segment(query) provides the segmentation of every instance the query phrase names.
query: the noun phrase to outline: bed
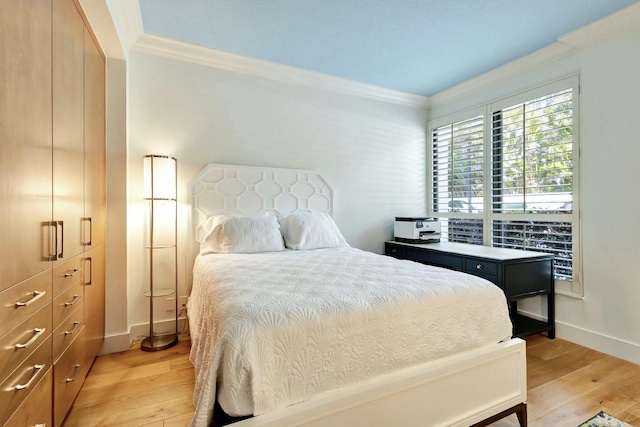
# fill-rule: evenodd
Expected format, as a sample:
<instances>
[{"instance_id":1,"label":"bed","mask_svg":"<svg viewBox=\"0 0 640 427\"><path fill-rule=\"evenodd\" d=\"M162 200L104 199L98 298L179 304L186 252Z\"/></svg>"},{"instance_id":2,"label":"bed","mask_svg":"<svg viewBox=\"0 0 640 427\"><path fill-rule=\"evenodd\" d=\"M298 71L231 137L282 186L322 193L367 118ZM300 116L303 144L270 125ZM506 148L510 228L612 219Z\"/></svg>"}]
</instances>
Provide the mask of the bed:
<instances>
[{"instance_id":1,"label":"bed","mask_svg":"<svg viewBox=\"0 0 640 427\"><path fill-rule=\"evenodd\" d=\"M194 426L210 426L214 417L214 404L233 417L252 416L232 424L238 427L304 425L315 426L342 425L464 426L483 425L511 413L517 412L521 425L526 425L526 373L524 341L510 338L511 328L505 296L496 286L477 277L366 252L349 246L331 218L334 194L324 178L315 172L212 164L202 169L190 185L191 218L194 240L190 253L194 264L188 311L192 342L191 359L196 371Z\"/></svg>"}]
</instances>

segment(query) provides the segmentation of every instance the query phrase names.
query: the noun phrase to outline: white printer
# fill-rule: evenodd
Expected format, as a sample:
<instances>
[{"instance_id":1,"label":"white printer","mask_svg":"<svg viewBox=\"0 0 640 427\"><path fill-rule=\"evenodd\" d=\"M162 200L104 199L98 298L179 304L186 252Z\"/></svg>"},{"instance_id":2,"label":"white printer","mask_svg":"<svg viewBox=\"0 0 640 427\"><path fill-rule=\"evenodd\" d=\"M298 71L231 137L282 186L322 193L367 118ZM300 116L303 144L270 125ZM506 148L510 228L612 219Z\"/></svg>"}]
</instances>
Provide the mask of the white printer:
<instances>
[{"instance_id":1,"label":"white printer","mask_svg":"<svg viewBox=\"0 0 640 427\"><path fill-rule=\"evenodd\" d=\"M440 242L441 223L434 218L416 217L396 217L394 224L394 239L399 242L410 243L425 243Z\"/></svg>"}]
</instances>

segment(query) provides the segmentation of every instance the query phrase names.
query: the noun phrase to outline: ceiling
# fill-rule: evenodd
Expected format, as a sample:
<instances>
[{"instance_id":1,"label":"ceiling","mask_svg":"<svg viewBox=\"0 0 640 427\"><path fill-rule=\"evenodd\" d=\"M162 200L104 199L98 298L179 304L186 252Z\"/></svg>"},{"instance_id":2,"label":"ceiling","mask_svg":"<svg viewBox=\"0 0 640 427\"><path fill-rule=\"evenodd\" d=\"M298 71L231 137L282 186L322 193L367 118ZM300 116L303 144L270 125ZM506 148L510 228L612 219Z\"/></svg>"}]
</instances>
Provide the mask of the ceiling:
<instances>
[{"instance_id":1,"label":"ceiling","mask_svg":"<svg viewBox=\"0 0 640 427\"><path fill-rule=\"evenodd\" d=\"M638 0L273 0L139 0L144 32L240 55L314 71L346 79L415 94L429 96L551 44L560 36L632 4Z\"/></svg>"}]
</instances>

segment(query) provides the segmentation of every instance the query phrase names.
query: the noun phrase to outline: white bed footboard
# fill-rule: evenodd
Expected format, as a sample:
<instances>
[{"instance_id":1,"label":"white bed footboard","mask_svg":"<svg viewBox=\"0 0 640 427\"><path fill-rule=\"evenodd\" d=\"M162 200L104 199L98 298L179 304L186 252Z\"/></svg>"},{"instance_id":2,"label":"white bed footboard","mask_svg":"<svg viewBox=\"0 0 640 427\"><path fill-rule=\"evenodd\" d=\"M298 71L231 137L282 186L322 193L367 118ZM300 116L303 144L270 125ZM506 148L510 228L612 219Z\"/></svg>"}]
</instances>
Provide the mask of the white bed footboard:
<instances>
[{"instance_id":1,"label":"white bed footboard","mask_svg":"<svg viewBox=\"0 0 640 427\"><path fill-rule=\"evenodd\" d=\"M456 355L393 373L346 388L338 392L261 416L234 423L234 427L311 426L315 427L338 426L362 427L398 425L405 427L439 427L450 426L467 427L484 420L526 401L526 349L524 340L515 338L510 341Z\"/></svg>"}]
</instances>

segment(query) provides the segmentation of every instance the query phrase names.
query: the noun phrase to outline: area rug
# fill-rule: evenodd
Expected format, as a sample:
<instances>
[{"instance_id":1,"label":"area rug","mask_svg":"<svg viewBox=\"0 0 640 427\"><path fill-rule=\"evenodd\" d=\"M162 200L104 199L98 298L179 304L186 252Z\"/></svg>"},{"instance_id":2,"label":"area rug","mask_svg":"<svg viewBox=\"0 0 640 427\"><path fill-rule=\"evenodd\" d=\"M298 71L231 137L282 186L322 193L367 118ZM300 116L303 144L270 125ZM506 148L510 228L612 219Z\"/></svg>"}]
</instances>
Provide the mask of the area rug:
<instances>
[{"instance_id":1,"label":"area rug","mask_svg":"<svg viewBox=\"0 0 640 427\"><path fill-rule=\"evenodd\" d=\"M578 427L634 427L602 411L590 419L579 425Z\"/></svg>"}]
</instances>

